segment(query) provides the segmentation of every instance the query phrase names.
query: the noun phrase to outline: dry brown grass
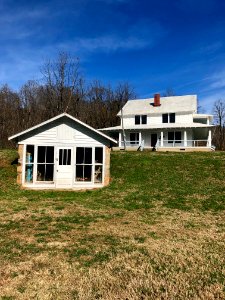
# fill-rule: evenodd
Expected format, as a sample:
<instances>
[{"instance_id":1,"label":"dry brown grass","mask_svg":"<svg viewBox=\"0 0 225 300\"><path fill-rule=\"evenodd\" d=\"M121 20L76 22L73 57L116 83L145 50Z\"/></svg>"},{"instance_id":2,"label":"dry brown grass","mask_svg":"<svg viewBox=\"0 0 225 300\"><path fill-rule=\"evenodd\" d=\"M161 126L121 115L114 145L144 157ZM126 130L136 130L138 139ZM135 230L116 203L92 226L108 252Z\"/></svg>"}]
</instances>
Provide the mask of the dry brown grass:
<instances>
[{"instance_id":1,"label":"dry brown grass","mask_svg":"<svg viewBox=\"0 0 225 300\"><path fill-rule=\"evenodd\" d=\"M102 211L95 212L95 216L108 215L106 219L100 217L85 228L79 228L78 224L68 231L64 232L60 231L60 236L48 236L40 242L38 251L33 253L31 249L20 254L19 259L12 257L1 262L0 283L0 295L7 296L17 299L173 299L224 299L223 280L218 275L223 273L224 257L223 247L224 237L221 228L223 221L223 215L219 214L192 212L168 211L161 207L152 209L148 211L122 212L118 210ZM37 244L36 232L41 232L43 213L40 209L36 213L22 212L11 213L13 221L27 220L21 228L11 230L9 239L14 240L19 239L21 244ZM68 215L68 208L61 211L55 211L48 208L43 215L53 218L48 225L48 231L52 230L57 222L57 218ZM70 205L70 214L89 215L94 216L93 211L85 210L76 205ZM8 214L1 218L1 224L8 223ZM86 249L82 255L76 255L76 249ZM102 257L95 259L98 253L102 253ZM31 216L35 214L35 220Z\"/></svg>"}]
</instances>

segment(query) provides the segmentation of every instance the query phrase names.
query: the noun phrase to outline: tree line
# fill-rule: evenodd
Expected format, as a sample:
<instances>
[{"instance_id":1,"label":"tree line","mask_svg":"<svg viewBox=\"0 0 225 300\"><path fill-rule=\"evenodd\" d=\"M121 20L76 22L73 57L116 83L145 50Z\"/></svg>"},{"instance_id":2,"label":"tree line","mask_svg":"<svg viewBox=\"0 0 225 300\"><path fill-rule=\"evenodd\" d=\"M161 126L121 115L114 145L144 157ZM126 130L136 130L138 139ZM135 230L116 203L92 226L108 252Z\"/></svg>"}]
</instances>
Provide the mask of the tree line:
<instances>
[{"instance_id":1,"label":"tree line","mask_svg":"<svg viewBox=\"0 0 225 300\"><path fill-rule=\"evenodd\" d=\"M60 53L56 61L46 61L41 68L41 72L43 79L41 81L29 81L22 86L18 92L13 91L9 86L5 85L0 88L0 147L2 148L15 146L12 142L8 141L8 137L18 132L22 131L61 113L66 112L95 128L109 127L119 125L119 118L115 116L128 99L135 98L134 89L127 83L120 83L114 87L104 84L99 81L95 80L87 84L79 69L79 61L71 57L65 53Z\"/></svg>"},{"instance_id":2,"label":"tree line","mask_svg":"<svg viewBox=\"0 0 225 300\"><path fill-rule=\"evenodd\" d=\"M25 83L18 92L13 91L9 86L3 85L0 89L0 148L12 147L15 146L13 142L8 141L8 137L16 133L24 130L55 116L61 113L66 112L95 128L101 128L119 125L119 119L116 115L121 108L128 100L136 98L133 87L127 83L120 83L114 87L104 84L99 81L95 80L87 84L80 71L79 60L71 57L66 53L59 53L56 61L47 60L41 68L42 80L37 81L33 80ZM220 99L214 102L214 119L216 126L213 135L213 144L220 150L225 150L225 101ZM172 96L176 93L171 89L167 89L163 96Z\"/></svg>"}]
</instances>

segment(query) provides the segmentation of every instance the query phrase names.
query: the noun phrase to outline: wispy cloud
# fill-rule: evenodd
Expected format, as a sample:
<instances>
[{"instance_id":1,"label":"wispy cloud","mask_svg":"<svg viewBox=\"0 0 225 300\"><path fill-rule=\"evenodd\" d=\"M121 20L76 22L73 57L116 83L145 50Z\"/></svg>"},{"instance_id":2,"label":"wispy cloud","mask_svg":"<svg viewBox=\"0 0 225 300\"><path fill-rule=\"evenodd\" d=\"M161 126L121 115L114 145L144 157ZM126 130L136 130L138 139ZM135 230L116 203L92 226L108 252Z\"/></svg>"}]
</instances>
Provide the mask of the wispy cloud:
<instances>
[{"instance_id":1,"label":"wispy cloud","mask_svg":"<svg viewBox=\"0 0 225 300\"><path fill-rule=\"evenodd\" d=\"M225 99L225 93L221 91L220 92L212 93L213 94L204 95L204 94L199 96L199 103L202 108L204 108L206 113L214 114L213 113L213 108L215 101L217 101L219 99Z\"/></svg>"},{"instance_id":2,"label":"wispy cloud","mask_svg":"<svg viewBox=\"0 0 225 300\"><path fill-rule=\"evenodd\" d=\"M217 41L213 43L201 46L198 46L198 47L194 49L193 54L205 55L214 54L218 51L224 46L224 43L221 39L221 41Z\"/></svg>"},{"instance_id":3,"label":"wispy cloud","mask_svg":"<svg viewBox=\"0 0 225 300\"><path fill-rule=\"evenodd\" d=\"M128 28L126 33L113 33L96 37L81 37L75 38L72 42L70 41L59 44L59 47L63 48L72 49L78 53L83 51L92 53L95 52L111 52L129 50L138 50L146 48L150 48L156 45L160 39L167 31L158 23L153 23L142 21L135 24Z\"/></svg>"},{"instance_id":4,"label":"wispy cloud","mask_svg":"<svg viewBox=\"0 0 225 300\"><path fill-rule=\"evenodd\" d=\"M144 40L140 38L134 36L130 36L126 38L124 38L114 35L107 35L109 36L105 36L94 38L81 38L75 39L73 43L71 44L66 44L63 46L67 47L72 48L76 51L80 52L84 51L93 52L100 51L105 52L109 52L121 50L131 50L144 48L150 45L151 41Z\"/></svg>"},{"instance_id":5,"label":"wispy cloud","mask_svg":"<svg viewBox=\"0 0 225 300\"><path fill-rule=\"evenodd\" d=\"M212 82L209 87L212 89L225 88L225 68L224 70L214 74L211 78Z\"/></svg>"}]
</instances>

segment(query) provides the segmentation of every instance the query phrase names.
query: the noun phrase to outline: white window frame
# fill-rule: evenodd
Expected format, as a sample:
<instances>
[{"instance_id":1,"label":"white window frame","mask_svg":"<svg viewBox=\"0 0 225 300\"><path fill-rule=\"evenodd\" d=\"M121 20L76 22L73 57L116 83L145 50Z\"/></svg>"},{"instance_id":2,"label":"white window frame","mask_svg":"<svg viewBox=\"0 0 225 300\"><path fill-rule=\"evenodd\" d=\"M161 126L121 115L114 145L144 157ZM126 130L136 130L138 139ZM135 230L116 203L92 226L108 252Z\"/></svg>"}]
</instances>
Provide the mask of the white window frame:
<instances>
[{"instance_id":1,"label":"white window frame","mask_svg":"<svg viewBox=\"0 0 225 300\"><path fill-rule=\"evenodd\" d=\"M54 184L55 182L55 166L56 168L55 159L55 148L57 148L53 145L36 145L36 153L35 157L36 155L35 168L35 174L34 181L32 182L39 184ZM37 170L38 164L44 164L42 165L46 164L45 165L47 164L45 163L38 163L37 159L38 157L38 147L53 147L54 151L53 150L54 154L54 158L53 163L47 163L48 164L54 165L53 166L53 180L51 181L45 181L37 180ZM46 156L46 153L45 154Z\"/></svg>"},{"instance_id":2,"label":"white window frame","mask_svg":"<svg viewBox=\"0 0 225 300\"><path fill-rule=\"evenodd\" d=\"M92 146L83 145L79 145L75 147L74 148L75 153L74 170L74 175L73 184L77 185L79 184L83 185L87 184L98 185L104 185L105 163L105 146L100 145ZM90 164L76 164L76 158L77 148L91 148L92 150L92 163ZM77 181L76 178L76 166L78 165L84 165L82 166L88 165L92 166L91 175L91 181ZM94 180L95 170L95 166L102 166L102 182L100 183L95 183ZM95 163L95 148L102 148L103 154L102 160L102 164L98 163Z\"/></svg>"},{"instance_id":3,"label":"white window frame","mask_svg":"<svg viewBox=\"0 0 225 300\"><path fill-rule=\"evenodd\" d=\"M135 120L135 125L145 125L149 122L148 121L147 115L135 115L134 122ZM139 117L140 119L140 123L138 124L136 124L136 117ZM146 118L146 122L147 123L143 124L143 116L147 117Z\"/></svg>"},{"instance_id":4,"label":"white window frame","mask_svg":"<svg viewBox=\"0 0 225 300\"><path fill-rule=\"evenodd\" d=\"M162 116L162 123L165 124L172 123L176 123L176 113L163 113ZM168 121L167 122L163 122L163 115L167 115L167 119ZM171 122L171 114L174 114L174 122Z\"/></svg>"}]
</instances>

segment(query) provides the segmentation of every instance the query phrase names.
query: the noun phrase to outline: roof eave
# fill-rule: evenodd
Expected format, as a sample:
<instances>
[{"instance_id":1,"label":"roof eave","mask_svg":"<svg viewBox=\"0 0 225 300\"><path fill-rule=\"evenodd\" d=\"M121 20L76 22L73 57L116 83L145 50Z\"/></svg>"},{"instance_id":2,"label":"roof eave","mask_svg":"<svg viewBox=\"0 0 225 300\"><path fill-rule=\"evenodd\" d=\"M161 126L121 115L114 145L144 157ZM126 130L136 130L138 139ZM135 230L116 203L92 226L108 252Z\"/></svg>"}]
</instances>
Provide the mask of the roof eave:
<instances>
[{"instance_id":1,"label":"roof eave","mask_svg":"<svg viewBox=\"0 0 225 300\"><path fill-rule=\"evenodd\" d=\"M16 134L8 138L8 140L13 140L21 136L34 130L52 122L65 116L74 121L96 133L108 140L109 140L114 143L117 144L117 141L101 132L95 129L79 120L73 117L66 113L63 113L59 115L41 123L30 128L26 130Z\"/></svg>"}]
</instances>

